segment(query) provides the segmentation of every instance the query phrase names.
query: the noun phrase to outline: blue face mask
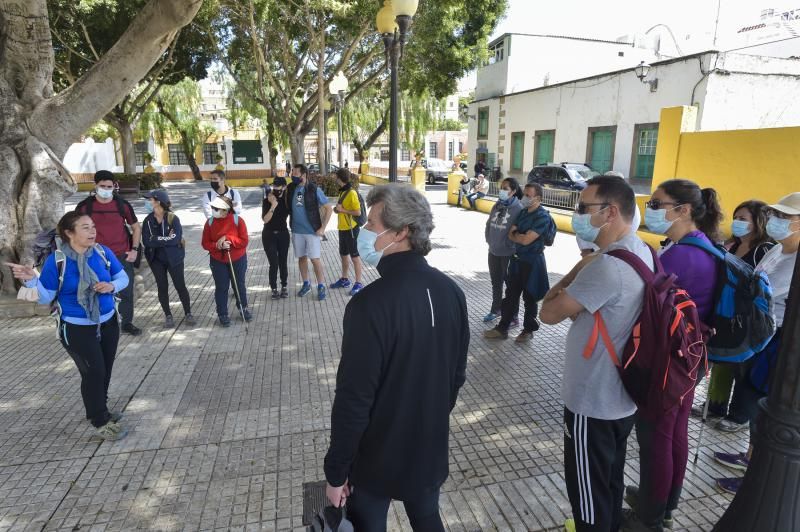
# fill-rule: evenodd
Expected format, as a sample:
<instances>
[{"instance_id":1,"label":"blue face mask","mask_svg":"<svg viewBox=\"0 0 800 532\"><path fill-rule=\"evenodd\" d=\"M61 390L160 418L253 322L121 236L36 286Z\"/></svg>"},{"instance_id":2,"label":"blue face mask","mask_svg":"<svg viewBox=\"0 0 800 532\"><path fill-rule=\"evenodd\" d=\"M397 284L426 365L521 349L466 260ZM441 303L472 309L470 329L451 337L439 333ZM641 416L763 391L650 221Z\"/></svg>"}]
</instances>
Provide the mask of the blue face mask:
<instances>
[{"instance_id":1,"label":"blue face mask","mask_svg":"<svg viewBox=\"0 0 800 532\"><path fill-rule=\"evenodd\" d=\"M732 225L732 233L734 237L741 238L751 233L751 223L744 220L733 220Z\"/></svg>"},{"instance_id":2,"label":"blue face mask","mask_svg":"<svg viewBox=\"0 0 800 532\"><path fill-rule=\"evenodd\" d=\"M147 200L146 202L145 200L145 209L148 214L153 212L155 210L151 201Z\"/></svg>"},{"instance_id":3,"label":"blue face mask","mask_svg":"<svg viewBox=\"0 0 800 532\"><path fill-rule=\"evenodd\" d=\"M775 216L771 216L768 220L766 228L767 235L777 241L781 241L787 239L797 231L792 231L790 227L793 222L792 220L779 218Z\"/></svg>"},{"instance_id":4,"label":"blue face mask","mask_svg":"<svg viewBox=\"0 0 800 532\"><path fill-rule=\"evenodd\" d=\"M299 185L301 182L301 177L295 176L291 176L291 180L293 184Z\"/></svg>"},{"instance_id":5,"label":"blue face mask","mask_svg":"<svg viewBox=\"0 0 800 532\"><path fill-rule=\"evenodd\" d=\"M500 190L498 194L499 201L506 202L510 199L510 195L509 191L505 190Z\"/></svg>"},{"instance_id":6,"label":"blue face mask","mask_svg":"<svg viewBox=\"0 0 800 532\"><path fill-rule=\"evenodd\" d=\"M382 258L384 251L394 244L393 242L380 251L375 250L375 245L377 238L389 231L388 229L378 235L375 232L362 228L357 238L357 247L359 255L364 262L374 267L376 267Z\"/></svg>"},{"instance_id":7,"label":"blue face mask","mask_svg":"<svg viewBox=\"0 0 800 532\"><path fill-rule=\"evenodd\" d=\"M113 197L114 191L112 190L108 190L103 188L97 187L96 189L96 193L99 198L104 199L110 199Z\"/></svg>"},{"instance_id":8,"label":"blue face mask","mask_svg":"<svg viewBox=\"0 0 800 532\"><path fill-rule=\"evenodd\" d=\"M673 224L675 222L673 221L666 220L667 209L662 209L654 210L647 206L645 213L645 223L650 230L658 234L666 234Z\"/></svg>"},{"instance_id":9,"label":"blue face mask","mask_svg":"<svg viewBox=\"0 0 800 532\"><path fill-rule=\"evenodd\" d=\"M571 224L574 232L578 238L587 242L594 243L598 236L601 230L606 224L600 227L594 227L591 222L592 213L581 214L574 212L572 218ZM605 208L604 208L597 212L602 212Z\"/></svg>"}]
</instances>

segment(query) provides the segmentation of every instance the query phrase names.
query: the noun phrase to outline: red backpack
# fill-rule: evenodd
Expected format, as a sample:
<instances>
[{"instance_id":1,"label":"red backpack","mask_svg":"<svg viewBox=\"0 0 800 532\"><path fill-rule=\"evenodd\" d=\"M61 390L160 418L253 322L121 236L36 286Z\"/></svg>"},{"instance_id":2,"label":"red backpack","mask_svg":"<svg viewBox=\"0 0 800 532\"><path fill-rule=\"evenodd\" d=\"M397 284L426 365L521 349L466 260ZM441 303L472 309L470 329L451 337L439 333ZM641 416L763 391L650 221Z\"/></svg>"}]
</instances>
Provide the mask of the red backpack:
<instances>
[{"instance_id":1,"label":"red backpack","mask_svg":"<svg viewBox=\"0 0 800 532\"><path fill-rule=\"evenodd\" d=\"M624 387L638 407L640 415L647 419L656 419L683 401L696 385L700 368L707 368L707 355L706 344L708 328L700 321L696 306L686 291L675 285L676 275L665 272L656 252L648 246L653 256L655 273L635 254L626 250L613 250L606 253L623 261L632 267L645 283L643 307L620 359L617 354L599 311L594 314L595 326L583 354L586 359L590 357L600 337L603 341L614 363L619 370Z\"/></svg>"}]
</instances>

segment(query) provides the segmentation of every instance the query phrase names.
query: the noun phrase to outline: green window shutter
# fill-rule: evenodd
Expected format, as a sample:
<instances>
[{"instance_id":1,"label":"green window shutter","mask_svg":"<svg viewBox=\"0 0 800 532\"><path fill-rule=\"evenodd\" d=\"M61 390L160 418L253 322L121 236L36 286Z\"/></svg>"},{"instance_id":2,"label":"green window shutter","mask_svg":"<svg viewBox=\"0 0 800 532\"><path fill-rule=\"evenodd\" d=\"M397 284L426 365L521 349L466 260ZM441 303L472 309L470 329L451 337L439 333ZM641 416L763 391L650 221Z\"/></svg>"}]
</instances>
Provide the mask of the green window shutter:
<instances>
[{"instance_id":1,"label":"green window shutter","mask_svg":"<svg viewBox=\"0 0 800 532\"><path fill-rule=\"evenodd\" d=\"M554 158L554 132L549 131L547 132L537 133L536 138L536 158L535 165L543 165L552 162Z\"/></svg>"},{"instance_id":2,"label":"green window shutter","mask_svg":"<svg viewBox=\"0 0 800 532\"><path fill-rule=\"evenodd\" d=\"M525 132L512 133L512 170L523 170L524 150L524 142Z\"/></svg>"},{"instance_id":3,"label":"green window shutter","mask_svg":"<svg viewBox=\"0 0 800 532\"><path fill-rule=\"evenodd\" d=\"M652 129L643 129L639 131L634 177L648 179L652 179L657 145L658 128Z\"/></svg>"},{"instance_id":4,"label":"green window shutter","mask_svg":"<svg viewBox=\"0 0 800 532\"><path fill-rule=\"evenodd\" d=\"M591 163L592 169L602 174L611 169L613 162L612 158L613 146L613 142L614 136L612 131L600 131L592 132L592 158Z\"/></svg>"},{"instance_id":5,"label":"green window shutter","mask_svg":"<svg viewBox=\"0 0 800 532\"><path fill-rule=\"evenodd\" d=\"M479 109L478 124L478 138L484 138L488 136L489 123L489 113L488 109Z\"/></svg>"},{"instance_id":6,"label":"green window shutter","mask_svg":"<svg viewBox=\"0 0 800 532\"><path fill-rule=\"evenodd\" d=\"M232 142L233 152L233 162L236 164L259 164L263 163L263 155L261 141L259 140L235 140Z\"/></svg>"}]
</instances>

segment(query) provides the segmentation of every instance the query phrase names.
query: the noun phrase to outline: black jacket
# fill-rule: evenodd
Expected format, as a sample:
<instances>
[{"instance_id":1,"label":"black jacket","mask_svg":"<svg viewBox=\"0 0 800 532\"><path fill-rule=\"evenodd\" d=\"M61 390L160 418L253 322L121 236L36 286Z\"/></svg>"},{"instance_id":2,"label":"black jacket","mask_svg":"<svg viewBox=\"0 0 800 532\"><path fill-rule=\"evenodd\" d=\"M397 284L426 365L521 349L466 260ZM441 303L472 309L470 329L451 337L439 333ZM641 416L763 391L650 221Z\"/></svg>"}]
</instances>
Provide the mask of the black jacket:
<instances>
[{"instance_id":1,"label":"black jacket","mask_svg":"<svg viewBox=\"0 0 800 532\"><path fill-rule=\"evenodd\" d=\"M469 333L465 295L456 283L440 271L429 266L423 256L413 252L401 252L384 257L377 266L381 278L367 286L348 303L343 320L342 356L339 364L335 397L332 410L331 442L324 466L327 481L334 486L341 486L348 477L354 487L398 500L405 500L422 490L439 488L448 476L449 416L465 378Z\"/></svg>"},{"instance_id":2,"label":"black jacket","mask_svg":"<svg viewBox=\"0 0 800 532\"><path fill-rule=\"evenodd\" d=\"M149 264L156 259L156 248L163 248L168 265L173 266L182 263L185 257L185 250L183 244L182 226L178 217L172 213L166 213L160 225L156 219L154 213L149 213L143 221L141 241L145 248L145 255Z\"/></svg>"}]
</instances>

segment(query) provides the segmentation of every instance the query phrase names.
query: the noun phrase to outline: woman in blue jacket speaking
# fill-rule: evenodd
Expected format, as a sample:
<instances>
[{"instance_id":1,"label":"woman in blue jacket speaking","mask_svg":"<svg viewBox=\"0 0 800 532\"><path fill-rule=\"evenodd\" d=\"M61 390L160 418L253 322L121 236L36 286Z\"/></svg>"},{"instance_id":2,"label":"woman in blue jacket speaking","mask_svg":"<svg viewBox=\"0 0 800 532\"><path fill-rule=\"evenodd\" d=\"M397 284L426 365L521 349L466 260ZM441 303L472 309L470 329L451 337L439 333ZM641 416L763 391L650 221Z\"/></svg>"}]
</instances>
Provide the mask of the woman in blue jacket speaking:
<instances>
[{"instance_id":1,"label":"woman in blue jacket speaking","mask_svg":"<svg viewBox=\"0 0 800 532\"><path fill-rule=\"evenodd\" d=\"M81 375L81 392L87 418L96 429L96 434L103 439L118 440L126 435L126 431L119 423L120 415L108 411L107 396L120 333L114 295L128 286L129 278L111 250L95 242L96 232L94 223L90 217L78 212L70 212L61 217L56 230L63 243L45 261L40 276L32 267L15 264L8 264L16 278L24 282L25 286L38 289L40 305L55 302L58 316L58 335L62 344L75 363Z\"/></svg>"}]
</instances>

